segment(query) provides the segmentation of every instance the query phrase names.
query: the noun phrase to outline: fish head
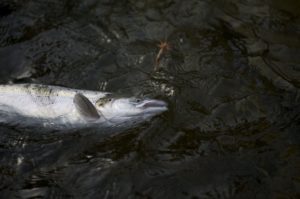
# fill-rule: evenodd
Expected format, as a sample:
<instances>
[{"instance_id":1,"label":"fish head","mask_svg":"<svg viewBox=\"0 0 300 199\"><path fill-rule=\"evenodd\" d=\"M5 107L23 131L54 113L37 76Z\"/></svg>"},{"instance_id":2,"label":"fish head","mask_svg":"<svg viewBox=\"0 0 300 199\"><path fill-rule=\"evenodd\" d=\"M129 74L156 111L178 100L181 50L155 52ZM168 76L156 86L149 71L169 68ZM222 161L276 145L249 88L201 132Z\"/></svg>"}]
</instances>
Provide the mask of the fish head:
<instances>
[{"instance_id":1,"label":"fish head","mask_svg":"<svg viewBox=\"0 0 300 199\"><path fill-rule=\"evenodd\" d=\"M157 115L167 110L167 103L161 100L152 99L132 98L111 98L103 98L99 99L96 103L96 107L100 114L106 119L111 122L118 123L130 122L131 121L138 122L142 122L148 120Z\"/></svg>"}]
</instances>

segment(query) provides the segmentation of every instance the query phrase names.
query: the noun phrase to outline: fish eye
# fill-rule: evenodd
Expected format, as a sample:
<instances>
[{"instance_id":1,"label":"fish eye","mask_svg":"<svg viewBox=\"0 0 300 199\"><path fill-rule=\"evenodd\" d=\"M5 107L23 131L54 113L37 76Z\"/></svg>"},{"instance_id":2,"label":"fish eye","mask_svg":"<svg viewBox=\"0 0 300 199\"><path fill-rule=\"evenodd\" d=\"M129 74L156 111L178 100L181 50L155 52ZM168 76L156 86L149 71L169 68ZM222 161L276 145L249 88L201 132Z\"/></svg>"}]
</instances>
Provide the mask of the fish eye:
<instances>
[{"instance_id":1,"label":"fish eye","mask_svg":"<svg viewBox=\"0 0 300 199\"><path fill-rule=\"evenodd\" d=\"M134 103L140 103L142 100L139 98L135 98L131 101Z\"/></svg>"},{"instance_id":2,"label":"fish eye","mask_svg":"<svg viewBox=\"0 0 300 199\"><path fill-rule=\"evenodd\" d=\"M131 98L129 101L132 103L137 104L135 103L140 103L142 100L139 98Z\"/></svg>"}]
</instances>

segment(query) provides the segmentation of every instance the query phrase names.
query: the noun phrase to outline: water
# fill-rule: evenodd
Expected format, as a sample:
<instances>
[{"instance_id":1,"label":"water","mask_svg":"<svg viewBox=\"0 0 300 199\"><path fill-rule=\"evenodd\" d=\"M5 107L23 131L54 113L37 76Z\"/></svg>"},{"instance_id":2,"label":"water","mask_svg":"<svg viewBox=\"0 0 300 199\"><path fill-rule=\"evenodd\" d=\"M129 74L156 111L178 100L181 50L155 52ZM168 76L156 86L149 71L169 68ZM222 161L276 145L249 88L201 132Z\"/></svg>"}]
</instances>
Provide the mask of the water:
<instances>
[{"instance_id":1,"label":"water","mask_svg":"<svg viewBox=\"0 0 300 199\"><path fill-rule=\"evenodd\" d=\"M15 1L1 0L0 5L0 83L38 83L60 85L79 89L101 90L130 95L158 97L168 101L170 111L138 127L129 130L105 132L95 129L72 132L45 132L40 129L23 129L1 125L0 152L0 198L289 198L300 198L299 156L300 98L299 88L300 84L300 3L296 0L251 1L243 0L192 0L188 2L176 0L121 1L105 0L68 1L48 0ZM154 71L156 56L159 50L157 46L160 41L167 41L173 49L163 54L158 66L160 70Z\"/></svg>"}]
</instances>

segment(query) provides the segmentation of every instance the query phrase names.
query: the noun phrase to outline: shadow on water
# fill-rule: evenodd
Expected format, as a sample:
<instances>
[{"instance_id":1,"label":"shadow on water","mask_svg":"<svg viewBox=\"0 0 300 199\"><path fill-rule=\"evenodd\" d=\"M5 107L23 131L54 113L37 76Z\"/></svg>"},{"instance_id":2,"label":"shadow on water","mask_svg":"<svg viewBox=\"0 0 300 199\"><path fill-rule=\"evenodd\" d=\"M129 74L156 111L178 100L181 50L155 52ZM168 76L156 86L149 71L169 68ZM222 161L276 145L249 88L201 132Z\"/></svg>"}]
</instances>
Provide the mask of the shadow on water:
<instances>
[{"instance_id":1,"label":"shadow on water","mask_svg":"<svg viewBox=\"0 0 300 199\"><path fill-rule=\"evenodd\" d=\"M78 89L99 90L161 98L168 101L170 111L140 126L129 130L93 129L53 132L38 129L1 126L0 151L0 198L233 198L300 198L299 154L300 87L300 19L299 4L297 0L252 1L194 0L187 2L177 0L123 1L90 0L84 1L55 0L9 1L0 1L0 83L38 83L60 85ZM163 53L157 66L158 70L154 71L155 59L159 50L157 44L161 41L167 41L172 49Z\"/></svg>"}]
</instances>

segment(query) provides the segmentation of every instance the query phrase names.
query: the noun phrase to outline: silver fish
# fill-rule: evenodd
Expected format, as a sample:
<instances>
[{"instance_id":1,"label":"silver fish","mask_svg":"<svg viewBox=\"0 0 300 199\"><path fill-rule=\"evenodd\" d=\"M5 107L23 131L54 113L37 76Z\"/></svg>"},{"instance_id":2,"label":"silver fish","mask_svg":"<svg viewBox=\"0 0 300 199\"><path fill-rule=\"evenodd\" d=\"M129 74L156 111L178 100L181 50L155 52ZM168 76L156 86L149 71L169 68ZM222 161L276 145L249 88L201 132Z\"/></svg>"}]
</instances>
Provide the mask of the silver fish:
<instances>
[{"instance_id":1,"label":"silver fish","mask_svg":"<svg viewBox=\"0 0 300 199\"><path fill-rule=\"evenodd\" d=\"M62 126L64 128L69 127L100 126L112 127L115 126L129 126L143 122L167 110L167 105L164 101L152 99L126 98L121 98L111 97L112 93L74 89L56 86L33 84L13 84L11 85L0 85L0 123L15 123L29 126L35 124L40 124L44 126L56 128Z\"/></svg>"}]
</instances>

